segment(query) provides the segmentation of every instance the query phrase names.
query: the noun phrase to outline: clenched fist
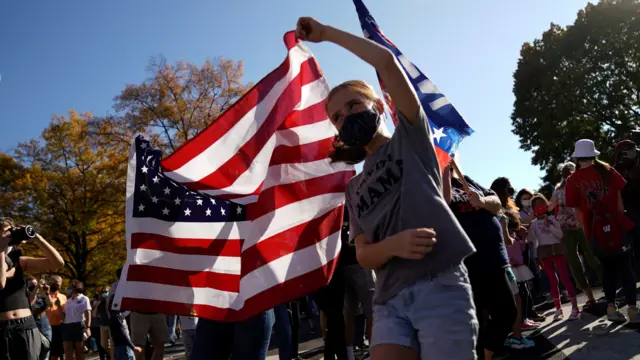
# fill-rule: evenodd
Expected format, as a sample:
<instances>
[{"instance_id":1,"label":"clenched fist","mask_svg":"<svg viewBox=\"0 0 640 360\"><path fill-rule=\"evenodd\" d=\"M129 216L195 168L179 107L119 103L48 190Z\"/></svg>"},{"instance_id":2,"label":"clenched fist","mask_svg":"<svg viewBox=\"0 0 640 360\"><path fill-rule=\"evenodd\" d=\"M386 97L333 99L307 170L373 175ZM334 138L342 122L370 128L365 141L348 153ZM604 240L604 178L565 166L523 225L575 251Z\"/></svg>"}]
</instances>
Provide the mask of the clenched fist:
<instances>
[{"instance_id":1,"label":"clenched fist","mask_svg":"<svg viewBox=\"0 0 640 360\"><path fill-rule=\"evenodd\" d=\"M318 43L324 41L325 39L326 30L327 26L321 23L310 17L300 17L297 23L296 32L296 36L300 39L306 41Z\"/></svg>"}]
</instances>

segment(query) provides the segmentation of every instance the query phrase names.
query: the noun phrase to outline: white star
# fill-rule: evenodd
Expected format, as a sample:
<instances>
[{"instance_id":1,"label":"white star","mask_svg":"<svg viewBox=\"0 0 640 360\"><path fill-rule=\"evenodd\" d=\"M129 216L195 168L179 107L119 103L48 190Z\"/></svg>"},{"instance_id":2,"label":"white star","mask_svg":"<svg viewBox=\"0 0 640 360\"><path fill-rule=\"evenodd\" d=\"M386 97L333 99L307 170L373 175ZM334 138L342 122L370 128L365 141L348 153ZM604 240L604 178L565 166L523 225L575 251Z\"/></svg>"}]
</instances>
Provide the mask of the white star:
<instances>
[{"instance_id":1,"label":"white star","mask_svg":"<svg viewBox=\"0 0 640 360\"><path fill-rule=\"evenodd\" d=\"M191 211L188 207L185 211L184 209L185 216L190 216L191 212Z\"/></svg>"},{"instance_id":2,"label":"white star","mask_svg":"<svg viewBox=\"0 0 640 360\"><path fill-rule=\"evenodd\" d=\"M239 207L237 209L237 214L241 214L242 213L242 209L243 208Z\"/></svg>"},{"instance_id":3,"label":"white star","mask_svg":"<svg viewBox=\"0 0 640 360\"><path fill-rule=\"evenodd\" d=\"M160 181L159 180L158 176L156 176L152 179L155 184L156 184Z\"/></svg>"},{"instance_id":4,"label":"white star","mask_svg":"<svg viewBox=\"0 0 640 360\"><path fill-rule=\"evenodd\" d=\"M225 212L224 208L220 208L221 212L221 215L226 215Z\"/></svg>"},{"instance_id":5,"label":"white star","mask_svg":"<svg viewBox=\"0 0 640 360\"><path fill-rule=\"evenodd\" d=\"M145 149L147 147L147 143L146 142L142 142L144 143L141 143L140 147L142 148L140 149Z\"/></svg>"},{"instance_id":6,"label":"white star","mask_svg":"<svg viewBox=\"0 0 640 360\"><path fill-rule=\"evenodd\" d=\"M215 199L211 198L213 199L210 199L212 204L215 205L216 205Z\"/></svg>"},{"instance_id":7,"label":"white star","mask_svg":"<svg viewBox=\"0 0 640 360\"><path fill-rule=\"evenodd\" d=\"M169 214L169 210L165 207L162 211L163 215L167 215Z\"/></svg>"},{"instance_id":8,"label":"white star","mask_svg":"<svg viewBox=\"0 0 640 360\"><path fill-rule=\"evenodd\" d=\"M180 205L181 201L178 197L174 200L174 202L176 205Z\"/></svg>"},{"instance_id":9,"label":"white star","mask_svg":"<svg viewBox=\"0 0 640 360\"><path fill-rule=\"evenodd\" d=\"M158 198L154 196L152 196L151 199L153 203L157 203L158 202Z\"/></svg>"},{"instance_id":10,"label":"white star","mask_svg":"<svg viewBox=\"0 0 640 360\"><path fill-rule=\"evenodd\" d=\"M431 135L432 139L434 139L434 143L436 141L439 143L442 137L446 137L447 136L444 132L442 128L435 128Z\"/></svg>"},{"instance_id":11,"label":"white star","mask_svg":"<svg viewBox=\"0 0 640 360\"><path fill-rule=\"evenodd\" d=\"M143 173L147 173L148 169L144 164L143 167L141 169Z\"/></svg>"},{"instance_id":12,"label":"white star","mask_svg":"<svg viewBox=\"0 0 640 360\"><path fill-rule=\"evenodd\" d=\"M142 184L140 187L140 191L146 191L147 188L146 185Z\"/></svg>"},{"instance_id":13,"label":"white star","mask_svg":"<svg viewBox=\"0 0 640 360\"><path fill-rule=\"evenodd\" d=\"M138 208L139 211L144 211L145 207L143 204L140 204Z\"/></svg>"},{"instance_id":14,"label":"white star","mask_svg":"<svg viewBox=\"0 0 640 360\"><path fill-rule=\"evenodd\" d=\"M197 205L201 205L199 206L203 205L203 200L201 199L197 199L196 201Z\"/></svg>"},{"instance_id":15,"label":"white star","mask_svg":"<svg viewBox=\"0 0 640 360\"><path fill-rule=\"evenodd\" d=\"M170 195L170 189L167 187L165 187L164 192L164 194L168 195L169 193Z\"/></svg>"},{"instance_id":16,"label":"white star","mask_svg":"<svg viewBox=\"0 0 640 360\"><path fill-rule=\"evenodd\" d=\"M208 207L206 211L206 216L211 216L211 211Z\"/></svg>"}]
</instances>

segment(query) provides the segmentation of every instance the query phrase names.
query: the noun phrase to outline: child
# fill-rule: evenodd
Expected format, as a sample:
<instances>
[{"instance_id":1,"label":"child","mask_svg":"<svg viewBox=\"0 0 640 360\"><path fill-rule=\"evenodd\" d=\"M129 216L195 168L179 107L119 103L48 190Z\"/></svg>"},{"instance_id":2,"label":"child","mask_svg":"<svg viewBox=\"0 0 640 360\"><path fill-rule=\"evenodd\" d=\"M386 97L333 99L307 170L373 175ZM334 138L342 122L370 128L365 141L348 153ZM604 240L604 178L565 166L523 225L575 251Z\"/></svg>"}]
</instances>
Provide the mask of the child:
<instances>
[{"instance_id":1,"label":"child","mask_svg":"<svg viewBox=\"0 0 640 360\"><path fill-rule=\"evenodd\" d=\"M513 249L518 249L521 261L522 259L522 254L515 231L511 231L516 225L519 229L520 224L519 217L515 210L508 210L500 212L501 221L506 221L509 236L513 241L512 245L506 247L511 266L506 269L508 277L510 281L514 298L517 308L517 315L512 327L512 334L505 342L505 346L516 349L520 349L534 347L536 343L522 335L522 330L533 330L537 328L537 324L529 321L523 314L523 300L519 290L517 273L514 271L517 268L516 263L513 259Z\"/></svg>"},{"instance_id":2,"label":"child","mask_svg":"<svg viewBox=\"0 0 640 360\"><path fill-rule=\"evenodd\" d=\"M518 213L514 211L508 211L506 214L509 220L508 225L508 230L511 237L515 239L512 246L507 248L509 259L517 281L520 296L522 301L523 309L523 330L530 330L538 326L535 322L540 322L545 320L545 316L538 314L533 308L534 303L532 297L529 285L529 281L534 280L534 275L525 263L523 254L526 248L526 242L527 232L526 228L522 227Z\"/></svg>"},{"instance_id":3,"label":"child","mask_svg":"<svg viewBox=\"0 0 640 360\"><path fill-rule=\"evenodd\" d=\"M118 311L111 310L109 319L110 321L109 326L111 334L111 337L114 349L114 360L135 360L134 353L141 353L142 349L134 345L131 340L129 334L125 321L126 313Z\"/></svg>"},{"instance_id":4,"label":"child","mask_svg":"<svg viewBox=\"0 0 640 360\"><path fill-rule=\"evenodd\" d=\"M577 303L576 296L576 291L570 277L566 258L563 252L563 247L560 242L563 236L563 232L560 224L554 216L547 215L549 203L543 195L537 194L532 200L532 205L537 218L532 221L529 231L528 239L533 245L534 251L537 255L536 258L540 261L549 281L551 294L553 299L556 310L554 317L554 321L562 320L564 316L561 308L560 295L558 284L558 274L567 292L572 306L572 310L569 320L574 320L579 318L580 314Z\"/></svg>"},{"instance_id":5,"label":"child","mask_svg":"<svg viewBox=\"0 0 640 360\"><path fill-rule=\"evenodd\" d=\"M371 360L408 358L435 359L474 359L478 327L467 270L462 260L475 251L473 245L444 200L442 192L442 175L427 118L413 87L393 53L374 42L322 24L311 18L300 18L296 31L297 38L313 42L332 42L351 52L374 67L394 104L398 120L394 134L389 136L384 125L384 105L371 86L362 81L349 81L331 89L325 105L329 119L339 132L330 155L332 161L354 164L364 161L363 171L351 179L345 193L350 222L350 238L355 242L357 259L364 268L375 270L377 280L374 296L374 315Z\"/></svg>"}]
</instances>

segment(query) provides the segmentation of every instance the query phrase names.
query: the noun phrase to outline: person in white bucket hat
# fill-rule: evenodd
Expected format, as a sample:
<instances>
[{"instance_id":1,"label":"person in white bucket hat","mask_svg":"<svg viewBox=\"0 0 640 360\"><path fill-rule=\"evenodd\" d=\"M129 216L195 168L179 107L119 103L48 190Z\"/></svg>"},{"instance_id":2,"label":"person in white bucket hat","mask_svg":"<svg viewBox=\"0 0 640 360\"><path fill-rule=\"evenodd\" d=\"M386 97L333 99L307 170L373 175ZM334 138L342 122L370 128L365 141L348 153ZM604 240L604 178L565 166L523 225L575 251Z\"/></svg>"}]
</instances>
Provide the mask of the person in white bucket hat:
<instances>
[{"instance_id":1,"label":"person in white bucket hat","mask_svg":"<svg viewBox=\"0 0 640 360\"><path fill-rule=\"evenodd\" d=\"M635 277L632 267L632 252L629 245L630 236L629 232L633 230L634 224L624 213L621 192L626 183L625 179L614 169L607 164L597 159L600 152L596 150L594 142L588 139L580 139L575 144L575 149L572 156L576 159L578 169L567 178L565 187L566 206L576 209L577 217L581 222L587 238L594 252L600 261L603 271L603 287L608 305L607 314L608 319L613 322L626 322L626 317L616 308L615 299L619 281L621 281L628 307L629 322L640 322L636 305L636 288Z\"/></svg>"},{"instance_id":2,"label":"person in white bucket hat","mask_svg":"<svg viewBox=\"0 0 640 360\"><path fill-rule=\"evenodd\" d=\"M586 139L580 139L575 144L575 150L571 157L578 159L581 158L594 158L600 155L600 152L595 149L595 144L592 140Z\"/></svg>"},{"instance_id":3,"label":"person in white bucket hat","mask_svg":"<svg viewBox=\"0 0 640 360\"><path fill-rule=\"evenodd\" d=\"M565 255L570 269L576 284L579 288L583 290L588 299L584 306L583 311L587 310L595 305L596 301L586 276L579 256L578 249L582 250L586 263L595 271L600 282L602 282L602 268L599 261L593 252L588 242L583 229L576 215L576 209L566 206L566 189L567 179L576 171L576 165L570 161L562 165L561 170L562 180L556 187L551 198L550 203L549 210L556 211L556 217L561 226L563 233L562 243L564 244L566 251Z\"/></svg>"}]
</instances>

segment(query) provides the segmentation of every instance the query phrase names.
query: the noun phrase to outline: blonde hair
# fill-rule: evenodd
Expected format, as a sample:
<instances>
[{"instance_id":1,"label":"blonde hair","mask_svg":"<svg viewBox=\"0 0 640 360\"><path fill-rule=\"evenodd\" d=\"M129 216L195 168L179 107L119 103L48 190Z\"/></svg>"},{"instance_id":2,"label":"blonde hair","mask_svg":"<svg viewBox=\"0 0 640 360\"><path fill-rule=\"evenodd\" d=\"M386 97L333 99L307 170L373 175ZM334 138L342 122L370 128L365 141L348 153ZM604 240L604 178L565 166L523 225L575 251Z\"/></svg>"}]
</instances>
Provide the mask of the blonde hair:
<instances>
[{"instance_id":1,"label":"blonde hair","mask_svg":"<svg viewBox=\"0 0 640 360\"><path fill-rule=\"evenodd\" d=\"M329 157L332 162L344 162L350 164L357 164L364 160L366 156L366 151L362 148L351 148L343 144L337 136L335 137L333 144L333 150L330 152ZM347 90L355 92L362 96L365 100L369 101L376 102L380 99L371 85L361 80L348 80L332 88L327 97L325 104L325 110L332 97L341 90Z\"/></svg>"},{"instance_id":2,"label":"blonde hair","mask_svg":"<svg viewBox=\"0 0 640 360\"><path fill-rule=\"evenodd\" d=\"M332 88L327 97L327 100L325 104L328 104L333 96L338 92L342 90L349 90L357 93L367 100L375 102L380 99L371 85L361 80L350 80L342 83Z\"/></svg>"}]
</instances>

